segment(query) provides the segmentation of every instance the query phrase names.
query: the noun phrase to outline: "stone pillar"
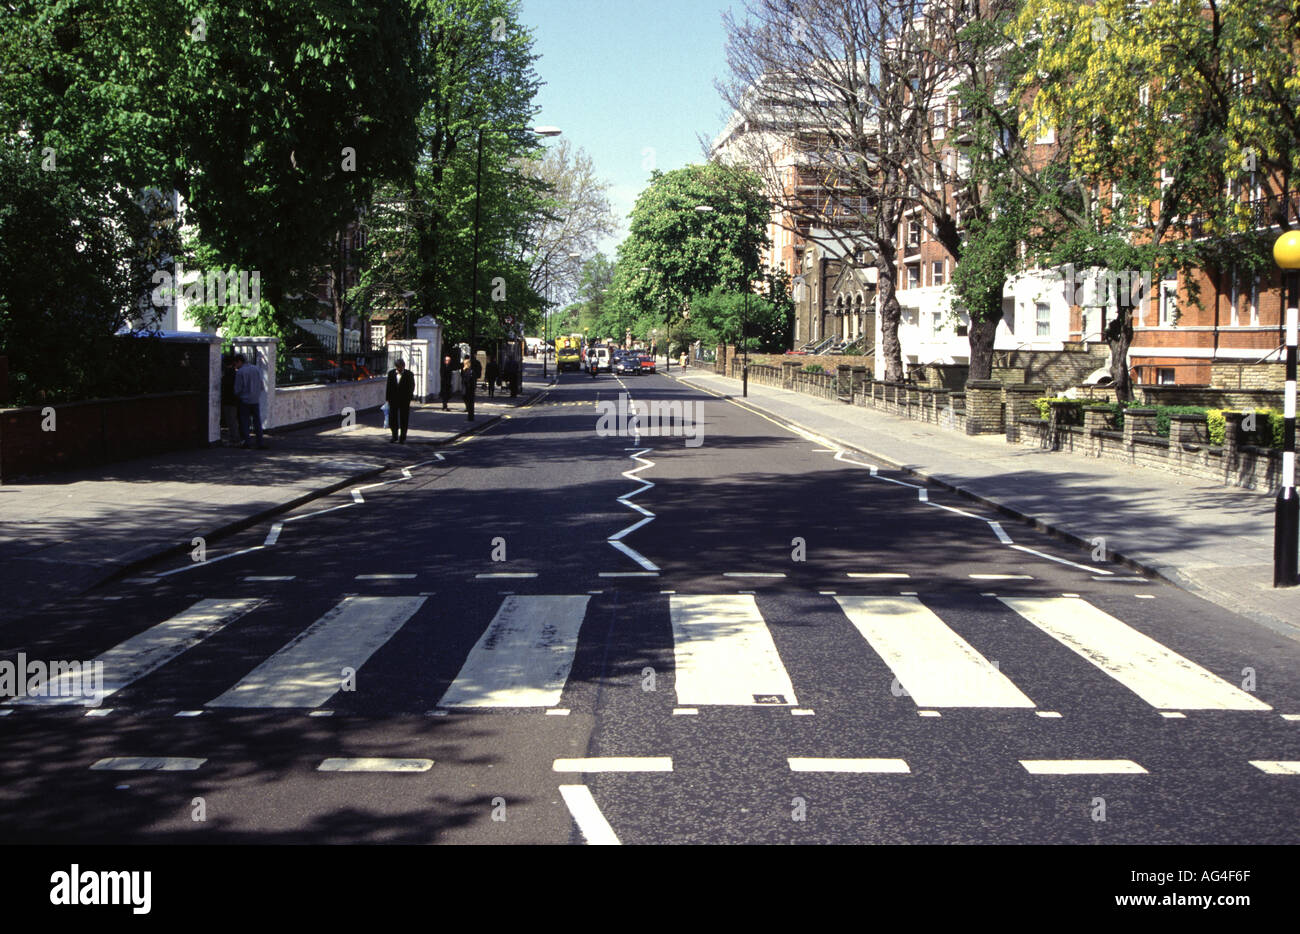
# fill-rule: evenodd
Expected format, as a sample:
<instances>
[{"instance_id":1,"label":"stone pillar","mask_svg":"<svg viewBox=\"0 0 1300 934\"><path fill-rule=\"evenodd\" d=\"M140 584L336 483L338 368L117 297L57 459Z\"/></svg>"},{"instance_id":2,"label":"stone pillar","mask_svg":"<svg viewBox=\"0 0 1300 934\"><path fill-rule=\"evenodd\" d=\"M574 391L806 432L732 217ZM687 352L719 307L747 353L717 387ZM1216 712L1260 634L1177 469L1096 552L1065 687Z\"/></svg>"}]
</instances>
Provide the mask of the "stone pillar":
<instances>
[{"instance_id":1,"label":"stone pillar","mask_svg":"<svg viewBox=\"0 0 1300 934\"><path fill-rule=\"evenodd\" d=\"M848 364L839 364L836 368L836 381L835 392L838 397L842 399L851 397L852 393L852 366Z\"/></svg>"},{"instance_id":2,"label":"stone pillar","mask_svg":"<svg viewBox=\"0 0 1300 934\"><path fill-rule=\"evenodd\" d=\"M868 378L868 372L865 366L858 365L851 367L851 392L855 395L862 392Z\"/></svg>"},{"instance_id":3,"label":"stone pillar","mask_svg":"<svg viewBox=\"0 0 1300 934\"><path fill-rule=\"evenodd\" d=\"M1050 450L1060 450L1063 431L1067 421L1066 413L1073 411L1075 404L1071 401L1052 401L1048 403L1050 408L1049 421L1049 438Z\"/></svg>"},{"instance_id":4,"label":"stone pillar","mask_svg":"<svg viewBox=\"0 0 1300 934\"><path fill-rule=\"evenodd\" d=\"M1102 443L1095 432L1113 429L1113 414L1110 409L1102 407L1086 407L1084 411L1084 422L1086 453L1090 456L1101 456Z\"/></svg>"},{"instance_id":5,"label":"stone pillar","mask_svg":"<svg viewBox=\"0 0 1300 934\"><path fill-rule=\"evenodd\" d=\"M950 396L950 391L942 388L935 388L931 394L931 401L933 409L933 422L937 425L944 425L947 417L947 413L951 405Z\"/></svg>"},{"instance_id":6,"label":"stone pillar","mask_svg":"<svg viewBox=\"0 0 1300 934\"><path fill-rule=\"evenodd\" d=\"M991 433L1001 433L1003 429L1002 402L1002 384L992 380L968 380L966 384L966 433L973 435Z\"/></svg>"},{"instance_id":7,"label":"stone pillar","mask_svg":"<svg viewBox=\"0 0 1300 934\"><path fill-rule=\"evenodd\" d=\"M1123 432L1124 445L1132 447L1134 435L1156 435L1156 410L1147 408L1130 408L1125 410L1124 416L1125 420Z\"/></svg>"},{"instance_id":8,"label":"stone pillar","mask_svg":"<svg viewBox=\"0 0 1300 934\"><path fill-rule=\"evenodd\" d=\"M418 401L427 402L439 396L443 353L442 348L442 325L430 316L424 316L415 322L417 338L426 342L424 353L426 362L423 368L423 373L412 370L415 377L415 396Z\"/></svg>"},{"instance_id":9,"label":"stone pillar","mask_svg":"<svg viewBox=\"0 0 1300 934\"><path fill-rule=\"evenodd\" d=\"M1039 384L1020 384L1004 384L1003 393L1005 404L1005 436L1008 443L1018 443L1020 439L1020 419L1038 412L1032 401L1044 395L1044 388Z\"/></svg>"},{"instance_id":10,"label":"stone pillar","mask_svg":"<svg viewBox=\"0 0 1300 934\"><path fill-rule=\"evenodd\" d=\"M1238 412L1224 412L1225 422L1225 433L1222 458L1225 475L1225 482L1229 484L1236 484L1240 471L1241 424L1245 414Z\"/></svg>"},{"instance_id":11,"label":"stone pillar","mask_svg":"<svg viewBox=\"0 0 1300 934\"><path fill-rule=\"evenodd\" d=\"M1208 445L1208 428L1207 417L1203 414L1176 414L1170 416L1170 432L1169 439L1171 459L1176 466L1192 468L1206 458L1205 449ZM1183 445L1199 445L1199 451L1186 451Z\"/></svg>"},{"instance_id":12,"label":"stone pillar","mask_svg":"<svg viewBox=\"0 0 1300 934\"><path fill-rule=\"evenodd\" d=\"M781 366L781 388L789 390L793 389L795 373L800 368L802 364L798 362L782 361Z\"/></svg>"}]
</instances>

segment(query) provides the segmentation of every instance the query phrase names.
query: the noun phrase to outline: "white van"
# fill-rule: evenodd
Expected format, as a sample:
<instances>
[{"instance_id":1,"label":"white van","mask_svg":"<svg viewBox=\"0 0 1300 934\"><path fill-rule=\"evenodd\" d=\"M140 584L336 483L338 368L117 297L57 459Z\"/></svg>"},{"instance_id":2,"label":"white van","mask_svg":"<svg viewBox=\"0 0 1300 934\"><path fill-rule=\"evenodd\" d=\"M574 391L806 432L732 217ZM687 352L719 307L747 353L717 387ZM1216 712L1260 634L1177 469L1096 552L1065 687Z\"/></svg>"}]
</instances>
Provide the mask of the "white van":
<instances>
[{"instance_id":1,"label":"white van","mask_svg":"<svg viewBox=\"0 0 1300 934\"><path fill-rule=\"evenodd\" d=\"M594 356L597 361L598 371L610 372L611 368L611 360L608 347L604 346L597 346L589 349L588 354L588 361Z\"/></svg>"}]
</instances>

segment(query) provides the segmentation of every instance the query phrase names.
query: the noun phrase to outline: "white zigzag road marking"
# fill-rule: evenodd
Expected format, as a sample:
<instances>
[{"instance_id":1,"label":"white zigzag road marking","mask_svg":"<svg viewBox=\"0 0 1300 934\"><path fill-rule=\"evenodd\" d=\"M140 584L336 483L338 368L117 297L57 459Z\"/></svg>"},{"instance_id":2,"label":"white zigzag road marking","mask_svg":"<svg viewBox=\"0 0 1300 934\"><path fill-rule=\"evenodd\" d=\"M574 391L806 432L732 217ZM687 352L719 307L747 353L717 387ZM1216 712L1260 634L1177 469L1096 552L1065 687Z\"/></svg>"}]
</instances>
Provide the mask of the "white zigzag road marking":
<instances>
[{"instance_id":1,"label":"white zigzag road marking","mask_svg":"<svg viewBox=\"0 0 1300 934\"><path fill-rule=\"evenodd\" d=\"M622 541L623 537L652 521L655 517L654 513L644 507L630 501L631 498L654 487L654 483L636 476L639 472L654 466L654 462L640 455L651 452L651 448L639 447L624 449L630 451L629 457L641 465L622 473L623 477L641 483L640 487L617 498L615 501L641 514L645 517L607 538L608 544L631 558L647 571L659 572L660 568L648 559Z\"/></svg>"}]
</instances>

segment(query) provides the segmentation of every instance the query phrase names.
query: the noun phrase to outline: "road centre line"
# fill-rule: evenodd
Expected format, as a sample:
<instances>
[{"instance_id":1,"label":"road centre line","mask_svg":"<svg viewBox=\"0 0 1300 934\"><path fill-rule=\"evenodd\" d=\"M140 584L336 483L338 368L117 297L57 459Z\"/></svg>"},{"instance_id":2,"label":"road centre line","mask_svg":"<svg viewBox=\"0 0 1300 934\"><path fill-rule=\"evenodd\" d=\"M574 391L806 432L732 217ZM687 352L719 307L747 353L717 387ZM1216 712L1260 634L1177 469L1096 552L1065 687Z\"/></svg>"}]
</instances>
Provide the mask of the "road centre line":
<instances>
[{"instance_id":1,"label":"road centre line","mask_svg":"<svg viewBox=\"0 0 1300 934\"><path fill-rule=\"evenodd\" d=\"M589 845L620 845L620 841L610 825L599 809L588 787L584 785L560 785L559 791L582 836Z\"/></svg>"},{"instance_id":2,"label":"road centre line","mask_svg":"<svg viewBox=\"0 0 1300 934\"><path fill-rule=\"evenodd\" d=\"M671 757L610 757L564 758L553 760L553 772L581 772L585 773L608 772L673 772L673 765Z\"/></svg>"},{"instance_id":3,"label":"road centre line","mask_svg":"<svg viewBox=\"0 0 1300 934\"><path fill-rule=\"evenodd\" d=\"M1109 774L1148 774L1147 770L1132 760L1124 759L1075 759L1071 760L1018 760L1028 773L1035 775L1086 775Z\"/></svg>"},{"instance_id":4,"label":"road centre line","mask_svg":"<svg viewBox=\"0 0 1300 934\"><path fill-rule=\"evenodd\" d=\"M876 773L910 774L910 768L904 759L876 758L804 758L792 757L787 759L791 772L857 773Z\"/></svg>"}]
</instances>

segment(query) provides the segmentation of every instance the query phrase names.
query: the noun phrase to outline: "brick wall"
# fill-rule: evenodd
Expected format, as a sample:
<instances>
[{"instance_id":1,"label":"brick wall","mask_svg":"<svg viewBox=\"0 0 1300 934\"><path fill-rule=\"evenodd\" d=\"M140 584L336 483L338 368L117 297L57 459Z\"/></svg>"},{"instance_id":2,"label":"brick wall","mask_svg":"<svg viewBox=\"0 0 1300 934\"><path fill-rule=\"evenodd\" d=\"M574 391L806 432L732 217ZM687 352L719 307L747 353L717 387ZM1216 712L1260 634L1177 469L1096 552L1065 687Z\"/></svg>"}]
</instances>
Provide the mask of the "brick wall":
<instances>
[{"instance_id":1,"label":"brick wall","mask_svg":"<svg viewBox=\"0 0 1300 934\"><path fill-rule=\"evenodd\" d=\"M1140 391L1142 403L1146 405L1180 405L1239 410L1246 410L1268 408L1281 409L1283 402L1282 391L1220 389L1201 386L1164 385L1135 387Z\"/></svg>"}]
</instances>

